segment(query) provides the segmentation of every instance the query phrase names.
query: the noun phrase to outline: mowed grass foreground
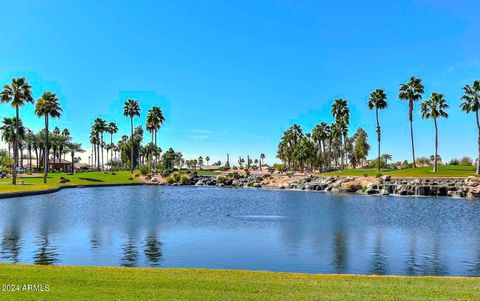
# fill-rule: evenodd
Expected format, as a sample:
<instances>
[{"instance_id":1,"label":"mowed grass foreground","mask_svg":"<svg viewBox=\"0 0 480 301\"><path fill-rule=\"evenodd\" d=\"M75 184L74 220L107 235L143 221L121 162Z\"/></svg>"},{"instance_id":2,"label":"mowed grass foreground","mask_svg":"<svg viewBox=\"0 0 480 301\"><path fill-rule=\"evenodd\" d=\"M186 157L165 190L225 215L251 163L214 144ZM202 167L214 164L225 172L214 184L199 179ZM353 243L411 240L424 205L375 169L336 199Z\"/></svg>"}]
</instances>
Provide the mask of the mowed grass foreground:
<instances>
[{"instance_id":1,"label":"mowed grass foreground","mask_svg":"<svg viewBox=\"0 0 480 301\"><path fill-rule=\"evenodd\" d=\"M110 172L105 173L103 172L88 172L76 173L72 175L69 175L65 173L51 173L48 175L47 184L43 184L43 175L31 176L26 176L20 177L17 181L17 185L11 185L12 178L0 179L0 193L8 193L28 191L36 191L56 188L61 186L76 185L96 185L119 184L126 184L139 182L139 179L135 177L128 171L121 171L114 174ZM63 177L70 180L70 182L64 184L60 184L59 181L61 177ZM24 184L19 184L24 180Z\"/></svg>"},{"instance_id":2,"label":"mowed grass foreground","mask_svg":"<svg viewBox=\"0 0 480 301\"><path fill-rule=\"evenodd\" d=\"M49 286L49 292L0 292L0 300L478 300L480 296L480 278L474 278L362 276L342 275L319 275L242 271L184 269L113 268L103 267L64 267L3 264L0 267L0 284L36 284Z\"/></svg>"},{"instance_id":3,"label":"mowed grass foreground","mask_svg":"<svg viewBox=\"0 0 480 301\"><path fill-rule=\"evenodd\" d=\"M437 172L433 172L431 167L423 167L404 169L401 170L397 169L382 169L380 173L383 175L390 175L393 177L456 177L462 177L475 176L475 167L473 166L440 165L439 164ZM343 171L338 171L321 174L318 175L330 175L353 176L374 176L378 174L378 169L348 169Z\"/></svg>"}]
</instances>

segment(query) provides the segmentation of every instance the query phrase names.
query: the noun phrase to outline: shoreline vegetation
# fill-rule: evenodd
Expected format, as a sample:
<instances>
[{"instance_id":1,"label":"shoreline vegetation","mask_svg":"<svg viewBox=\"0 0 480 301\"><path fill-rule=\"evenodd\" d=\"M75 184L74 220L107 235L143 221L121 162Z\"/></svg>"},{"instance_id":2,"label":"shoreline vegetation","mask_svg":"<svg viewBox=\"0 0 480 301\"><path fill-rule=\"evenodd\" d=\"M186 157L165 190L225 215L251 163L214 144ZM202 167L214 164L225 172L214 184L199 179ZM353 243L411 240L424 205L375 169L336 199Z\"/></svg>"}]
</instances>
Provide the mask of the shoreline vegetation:
<instances>
[{"instance_id":1,"label":"shoreline vegetation","mask_svg":"<svg viewBox=\"0 0 480 301\"><path fill-rule=\"evenodd\" d=\"M0 283L5 284L19 284L20 291L0 292L1 300L24 300L28 299L45 300L111 300L115 299L132 300L174 299L179 300L277 300L315 300L319 299L338 300L463 300L476 300L480 294L480 278L456 277L354 275L329 274L311 274L234 270L185 269L171 268L141 268L101 267L46 266L32 265L0 264ZM21 291L23 284L35 284L38 291Z\"/></svg>"},{"instance_id":2,"label":"shoreline vegetation","mask_svg":"<svg viewBox=\"0 0 480 301\"><path fill-rule=\"evenodd\" d=\"M43 183L43 176L39 174L28 175L19 177L17 185L12 185L8 179L0 179L0 198L9 198L54 192L64 188L111 186L124 185L170 185L177 186L186 185L209 186L215 185L219 187L229 186L274 189L319 190L301 186L302 182L312 178L324 179L329 177L341 180L340 187L346 189L326 189L330 192L364 192L372 185L377 185L381 178L404 179L417 180L420 186L422 179L458 179L462 180L475 177L475 166L439 166L438 172L433 173L429 167L423 167L414 169L394 170L381 170L381 177L376 169L354 169L324 173L306 174L285 173L262 171L247 173L237 170L221 171L204 171L200 170L176 172L167 177L151 175L142 175L138 172L132 174L128 171L108 172L82 172L73 174L61 173L49 173L47 184ZM466 197L467 193L463 195L459 193L451 196ZM234 177L241 180L237 184L233 183ZM354 191L350 186L359 188ZM381 194L379 188L377 193L371 194ZM228 182L229 178L233 181Z\"/></svg>"}]
</instances>

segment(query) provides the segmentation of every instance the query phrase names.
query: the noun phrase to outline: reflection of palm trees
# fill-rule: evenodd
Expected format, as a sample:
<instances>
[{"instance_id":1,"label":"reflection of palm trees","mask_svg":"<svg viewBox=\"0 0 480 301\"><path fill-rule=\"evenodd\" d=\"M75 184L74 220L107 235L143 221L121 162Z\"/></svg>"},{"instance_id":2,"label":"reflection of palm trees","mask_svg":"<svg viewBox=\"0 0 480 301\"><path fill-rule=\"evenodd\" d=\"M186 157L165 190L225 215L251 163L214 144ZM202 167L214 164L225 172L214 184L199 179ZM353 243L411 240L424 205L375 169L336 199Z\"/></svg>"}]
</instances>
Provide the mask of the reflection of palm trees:
<instances>
[{"instance_id":1,"label":"reflection of palm trees","mask_svg":"<svg viewBox=\"0 0 480 301\"><path fill-rule=\"evenodd\" d=\"M34 256L34 264L47 265L51 265L58 261L58 255L56 246L52 245L49 239L47 232L42 232L35 243L39 247Z\"/></svg>"},{"instance_id":2,"label":"reflection of palm trees","mask_svg":"<svg viewBox=\"0 0 480 301\"><path fill-rule=\"evenodd\" d=\"M99 233L97 231L95 227L94 229L91 233L90 238L90 246L92 250L96 250L97 249L101 246L101 242Z\"/></svg>"},{"instance_id":3,"label":"reflection of palm trees","mask_svg":"<svg viewBox=\"0 0 480 301\"><path fill-rule=\"evenodd\" d=\"M20 246L20 234L16 228L15 228L10 231L6 231L3 235L0 254L2 259L5 259L13 263L19 263L19 256L21 247Z\"/></svg>"},{"instance_id":4,"label":"reflection of palm trees","mask_svg":"<svg viewBox=\"0 0 480 301\"><path fill-rule=\"evenodd\" d=\"M159 266L162 256L161 246L161 242L159 241L156 233L155 232L151 232L149 233L148 233L145 239L145 246L144 253L151 266Z\"/></svg>"},{"instance_id":5,"label":"reflection of palm trees","mask_svg":"<svg viewBox=\"0 0 480 301\"><path fill-rule=\"evenodd\" d=\"M373 254L373 259L372 268L371 270L372 274L381 275L387 274L386 273L386 260L385 251L383 245L383 233L379 232L376 237L375 246Z\"/></svg>"},{"instance_id":6,"label":"reflection of palm trees","mask_svg":"<svg viewBox=\"0 0 480 301\"><path fill-rule=\"evenodd\" d=\"M434 244L431 257L428 260L423 270L424 275L441 276L447 275L448 273L447 269L444 264L444 262L441 258L441 250L440 241L438 235L436 235L434 239Z\"/></svg>"},{"instance_id":7,"label":"reflection of palm trees","mask_svg":"<svg viewBox=\"0 0 480 301\"><path fill-rule=\"evenodd\" d=\"M137 265L138 256L138 252L134 237L129 236L127 241L124 243L122 248L123 250L123 256L121 259L121 265L127 267L133 267Z\"/></svg>"},{"instance_id":8,"label":"reflection of palm trees","mask_svg":"<svg viewBox=\"0 0 480 301\"><path fill-rule=\"evenodd\" d=\"M347 258L347 238L346 234L342 231L337 231L335 232L334 243L334 261L333 263L336 269L336 272L341 273L345 271L345 269Z\"/></svg>"},{"instance_id":9,"label":"reflection of palm trees","mask_svg":"<svg viewBox=\"0 0 480 301\"><path fill-rule=\"evenodd\" d=\"M407 264L406 274L411 276L418 275L418 270L419 268L417 263L416 246L416 236L414 232L411 237L410 248L406 264Z\"/></svg>"}]
</instances>

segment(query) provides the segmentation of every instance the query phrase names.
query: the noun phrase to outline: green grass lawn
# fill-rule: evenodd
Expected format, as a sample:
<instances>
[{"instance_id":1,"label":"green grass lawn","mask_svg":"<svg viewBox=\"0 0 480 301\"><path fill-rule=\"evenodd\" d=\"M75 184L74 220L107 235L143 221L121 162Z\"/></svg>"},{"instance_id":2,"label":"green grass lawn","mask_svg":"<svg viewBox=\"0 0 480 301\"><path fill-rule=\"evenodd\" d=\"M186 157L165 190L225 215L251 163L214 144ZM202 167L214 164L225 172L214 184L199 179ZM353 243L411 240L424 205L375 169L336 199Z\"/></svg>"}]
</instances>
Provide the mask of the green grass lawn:
<instances>
[{"instance_id":1,"label":"green grass lawn","mask_svg":"<svg viewBox=\"0 0 480 301\"><path fill-rule=\"evenodd\" d=\"M244 271L181 269L110 268L106 267L62 267L2 264L0 268L0 284L36 284L49 285L49 292L8 292L0 291L0 300L478 300L480 296L480 278L410 277L332 275L317 275Z\"/></svg>"},{"instance_id":2,"label":"green grass lawn","mask_svg":"<svg viewBox=\"0 0 480 301\"><path fill-rule=\"evenodd\" d=\"M43 184L43 175L35 176L24 176L19 178L16 185L11 184L12 178L0 179L0 193L9 193L23 191L35 191L55 188L61 186L70 185L115 184L134 183L140 181L127 171L120 171L113 175L110 171L109 173L97 172L88 172L76 173L73 175L68 175L65 173L50 173L47 180L47 184ZM70 182L63 184L58 183L62 176L70 180ZM21 180L25 181L23 185L19 184ZM133 177L133 180L129 180L130 177Z\"/></svg>"},{"instance_id":3,"label":"green grass lawn","mask_svg":"<svg viewBox=\"0 0 480 301\"><path fill-rule=\"evenodd\" d=\"M433 172L431 167L421 167L413 169L414 168L399 170L395 169L382 169L381 172L382 175L390 175L394 177L462 177L475 176L475 166L464 166L444 165L440 165L437 172ZM374 176L378 173L378 169L350 169L343 171L338 171L321 174L318 175L331 175L354 176L362 176L366 175L370 176Z\"/></svg>"}]
</instances>

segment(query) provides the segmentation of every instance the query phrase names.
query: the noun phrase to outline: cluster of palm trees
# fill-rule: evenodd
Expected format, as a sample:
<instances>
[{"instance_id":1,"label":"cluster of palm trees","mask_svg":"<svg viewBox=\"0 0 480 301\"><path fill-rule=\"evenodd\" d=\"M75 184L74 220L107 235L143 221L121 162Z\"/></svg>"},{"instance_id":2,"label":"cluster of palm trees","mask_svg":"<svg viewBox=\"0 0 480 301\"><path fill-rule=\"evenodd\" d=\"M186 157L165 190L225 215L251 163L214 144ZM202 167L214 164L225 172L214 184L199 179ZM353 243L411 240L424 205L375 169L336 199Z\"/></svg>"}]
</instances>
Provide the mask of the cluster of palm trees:
<instances>
[{"instance_id":1,"label":"cluster of palm trees","mask_svg":"<svg viewBox=\"0 0 480 301\"><path fill-rule=\"evenodd\" d=\"M151 142L144 146L140 145L143 139L143 128L140 126L134 127L134 118L140 116L141 110L138 100L134 99L127 99L124 104L123 111L123 116L130 118L130 127L131 131L130 136L124 135L118 143L113 143L113 135L118 132L118 125L114 122L108 122L101 118L96 118L93 123L90 135L90 140L92 147L91 165L98 170L104 170L106 165L114 166L119 160L121 166L128 166L131 172L142 164L149 162L152 168L156 170L158 159L162 151L157 145L157 134L161 126L166 121L162 111L159 106L154 106L147 112L146 121L146 129L151 135ZM106 143L104 139L104 134L109 134L110 142ZM105 162L104 155L106 149L107 162ZM121 158L116 157L118 152Z\"/></svg>"},{"instance_id":2,"label":"cluster of palm trees","mask_svg":"<svg viewBox=\"0 0 480 301\"><path fill-rule=\"evenodd\" d=\"M284 162L288 169L304 169L305 164L309 165L311 170L316 165L321 171L325 167L338 167L342 170L349 165L344 165L344 159L350 159L350 163L354 168L357 162L367 156L369 147L366 141L366 133L361 129L357 130L356 139L348 138L348 131L350 112L347 102L343 99L336 99L332 106L331 112L335 120L333 124L322 122L313 128L312 133L304 134L299 125L294 125L284 133L278 147L277 157ZM423 119L433 119L435 134L433 171L436 172L438 168L438 119L448 117L446 110L450 107L442 94L434 91L430 97L421 103L421 114ZM422 99L425 90L421 79L412 76L408 82L400 85L399 92L399 99L408 102L409 108L410 137L411 143L413 167L416 168L414 137L413 127L415 103ZM476 80L470 85L465 85L463 89L464 93L460 107L465 113L475 113L478 136L478 156L476 173L480 175L480 122L479 118L480 98L480 81ZM371 93L367 103L370 110L375 110L377 141L378 145L377 164L379 171L381 164L381 127L379 119L379 111L386 109L388 105L385 90L377 89ZM360 136L365 136L359 141Z\"/></svg>"},{"instance_id":3,"label":"cluster of palm trees","mask_svg":"<svg viewBox=\"0 0 480 301\"><path fill-rule=\"evenodd\" d=\"M62 110L59 101L55 93L49 92L44 92L40 98L35 102L32 95L31 86L24 77L12 78L11 83L4 85L0 95L0 101L11 105L15 111L15 117L5 117L2 122L1 130L2 134L2 140L8 145L9 153L13 151L12 178L12 184L17 184L17 167L23 164L23 150L27 149L30 162L30 170L32 167L32 150L36 155L37 169L43 166L44 172L44 184L47 180L50 154L54 160L59 159L67 153L71 153L72 159L72 170L73 172L74 157L75 153L82 152L81 145L73 142L68 130L55 128L51 134L49 131L49 122L50 118L60 118ZM35 103L35 115L41 118L44 118L45 128L36 134L24 127L22 120L20 118L20 109L28 103ZM20 159L22 159L21 163L19 164Z\"/></svg>"}]
</instances>

